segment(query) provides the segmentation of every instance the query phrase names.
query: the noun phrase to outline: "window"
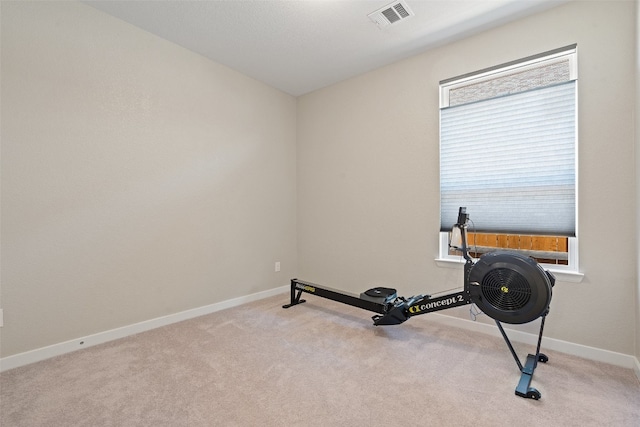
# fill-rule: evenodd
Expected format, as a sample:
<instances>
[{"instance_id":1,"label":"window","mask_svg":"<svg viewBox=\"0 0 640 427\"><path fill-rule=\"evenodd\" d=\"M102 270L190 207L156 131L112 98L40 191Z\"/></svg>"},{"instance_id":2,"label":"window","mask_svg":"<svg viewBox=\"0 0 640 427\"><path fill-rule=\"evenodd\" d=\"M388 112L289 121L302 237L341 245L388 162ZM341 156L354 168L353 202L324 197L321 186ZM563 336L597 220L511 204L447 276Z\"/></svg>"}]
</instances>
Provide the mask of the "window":
<instances>
[{"instance_id":1,"label":"window","mask_svg":"<svg viewBox=\"0 0 640 427\"><path fill-rule=\"evenodd\" d=\"M478 255L499 248L520 251L532 256L552 269L577 273L577 226L576 221L577 167L577 61L576 45L566 47L440 82L440 156L441 232L440 260L457 258L448 249L448 233L456 220L459 206L465 206L473 221L470 231L470 246L478 247L473 254Z\"/></svg>"}]
</instances>

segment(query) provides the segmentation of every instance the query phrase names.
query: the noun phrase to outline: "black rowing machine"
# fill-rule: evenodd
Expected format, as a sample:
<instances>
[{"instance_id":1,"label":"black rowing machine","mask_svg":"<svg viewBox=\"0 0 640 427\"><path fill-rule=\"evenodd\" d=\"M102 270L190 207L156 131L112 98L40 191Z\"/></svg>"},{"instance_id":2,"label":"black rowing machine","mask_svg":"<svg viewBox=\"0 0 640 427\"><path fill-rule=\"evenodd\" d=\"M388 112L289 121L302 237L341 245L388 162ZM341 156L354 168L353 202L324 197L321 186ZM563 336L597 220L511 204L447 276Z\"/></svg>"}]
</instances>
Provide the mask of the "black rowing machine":
<instances>
[{"instance_id":1,"label":"black rowing machine","mask_svg":"<svg viewBox=\"0 0 640 427\"><path fill-rule=\"evenodd\" d=\"M533 258L511 251L497 251L484 254L476 261L469 255L467 243L467 225L469 218L465 207L459 209L458 220L452 230L451 247L460 250L465 260L463 290L433 297L429 295L418 295L406 298L398 295L396 289L381 287L372 288L358 295L348 293L297 279L291 279L290 302L282 307L287 308L306 302L301 297L302 293L307 293L343 303L376 313L372 318L375 326L400 324L415 316L474 303L483 312L494 320L514 359L521 373L521 377L515 391L516 395L537 400L541 398L540 391L530 386L532 378L538 362L547 363L548 357L540 351L545 319L549 310L555 278L549 271L545 271ZM528 354L524 366L520 361L501 323L518 324L528 323L541 317L540 326L535 354Z\"/></svg>"}]
</instances>

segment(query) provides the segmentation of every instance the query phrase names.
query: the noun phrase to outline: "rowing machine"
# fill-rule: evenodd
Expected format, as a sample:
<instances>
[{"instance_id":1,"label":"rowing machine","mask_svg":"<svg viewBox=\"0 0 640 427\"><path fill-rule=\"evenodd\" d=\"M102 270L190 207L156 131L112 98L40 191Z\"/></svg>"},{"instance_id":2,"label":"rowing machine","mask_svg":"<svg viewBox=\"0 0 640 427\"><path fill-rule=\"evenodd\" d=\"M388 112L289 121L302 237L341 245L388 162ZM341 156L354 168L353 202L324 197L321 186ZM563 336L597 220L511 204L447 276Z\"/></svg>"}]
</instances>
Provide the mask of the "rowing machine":
<instances>
[{"instance_id":1,"label":"rowing machine","mask_svg":"<svg viewBox=\"0 0 640 427\"><path fill-rule=\"evenodd\" d=\"M499 251L484 254L476 262L469 254L467 243L467 231L468 215L465 207L460 207L458 217L458 222L453 226L451 247L460 250L465 260L463 290L434 297L430 295L418 295L406 298L397 295L396 289L380 287L370 289L358 295L348 293L297 279L291 279L290 302L282 307L287 308L306 302L301 297L302 293L307 293L343 303L376 313L372 318L375 326L400 324L415 316L474 303L477 307L494 320L514 359L521 373L521 377L515 391L516 395L537 400L541 398L540 391L530 386L532 378L538 362L546 363L548 358L540 349L546 315L548 314L555 278L550 272L546 271L533 259L515 252ZM501 323L519 324L528 323L541 317L536 353L528 354L524 367L517 355Z\"/></svg>"}]
</instances>

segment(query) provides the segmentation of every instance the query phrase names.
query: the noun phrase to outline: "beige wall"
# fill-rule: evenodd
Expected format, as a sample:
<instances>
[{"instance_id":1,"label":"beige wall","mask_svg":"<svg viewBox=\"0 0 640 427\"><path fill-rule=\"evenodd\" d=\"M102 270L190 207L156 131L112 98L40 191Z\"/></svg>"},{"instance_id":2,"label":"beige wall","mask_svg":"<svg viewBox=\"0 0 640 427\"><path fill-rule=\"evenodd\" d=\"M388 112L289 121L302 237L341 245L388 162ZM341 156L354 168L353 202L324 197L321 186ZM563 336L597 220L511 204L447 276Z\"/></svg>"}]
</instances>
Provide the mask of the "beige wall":
<instances>
[{"instance_id":1,"label":"beige wall","mask_svg":"<svg viewBox=\"0 0 640 427\"><path fill-rule=\"evenodd\" d=\"M0 329L3 357L75 338L285 285L296 272L296 146L296 99L77 2L2 2L2 134L2 280L0 302L4 310L4 327ZM274 261L281 261L282 272L274 273Z\"/></svg>"},{"instance_id":2,"label":"beige wall","mask_svg":"<svg viewBox=\"0 0 640 427\"><path fill-rule=\"evenodd\" d=\"M638 107L640 104L640 33L637 28L640 28L640 8L636 0L636 45L635 49L636 97L635 113L636 125L635 130L636 146L635 155L636 167L635 171L636 191L636 197L635 201L636 211L636 253L640 255L640 173L637 172L640 170L640 149L638 149L640 140L640 110ZM635 355L638 361L640 361L640 256L638 256L637 266L636 289L636 328ZM640 371L636 373L640 378ZM640 364L637 368L640 369Z\"/></svg>"},{"instance_id":3,"label":"beige wall","mask_svg":"<svg viewBox=\"0 0 640 427\"><path fill-rule=\"evenodd\" d=\"M574 2L405 60L299 98L298 103L298 236L299 278L356 292L378 285L391 285L405 295L443 291L463 284L461 271L437 267L434 261L438 252L439 210L438 81L577 42L579 57L579 234L580 266L585 275L581 284L562 282L556 284L545 336L626 354L637 352L634 343L637 335L635 289L638 285L635 225L630 226L630 218L635 218L634 147L634 88L635 2ZM466 308L442 313L469 318ZM534 330L536 324L523 325L524 330ZM428 321L428 316L413 321Z\"/></svg>"}]
</instances>

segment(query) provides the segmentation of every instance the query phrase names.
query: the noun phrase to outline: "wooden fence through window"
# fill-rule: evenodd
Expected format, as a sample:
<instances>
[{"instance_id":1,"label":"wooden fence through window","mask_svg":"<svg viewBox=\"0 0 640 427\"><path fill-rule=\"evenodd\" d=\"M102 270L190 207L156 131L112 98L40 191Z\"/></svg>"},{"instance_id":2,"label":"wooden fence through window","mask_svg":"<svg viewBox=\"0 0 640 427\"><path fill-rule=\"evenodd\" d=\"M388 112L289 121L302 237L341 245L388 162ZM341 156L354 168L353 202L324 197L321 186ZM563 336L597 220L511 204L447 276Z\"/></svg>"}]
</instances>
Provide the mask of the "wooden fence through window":
<instances>
[{"instance_id":1,"label":"wooden fence through window","mask_svg":"<svg viewBox=\"0 0 640 427\"><path fill-rule=\"evenodd\" d=\"M480 233L468 232L468 246L471 257L478 257L483 254L489 252L503 249L516 251L535 258L538 262L542 263L564 265L568 265L568 238L564 236L551 236L529 235L484 233ZM455 251L450 249L449 254L459 254L459 251Z\"/></svg>"}]
</instances>

